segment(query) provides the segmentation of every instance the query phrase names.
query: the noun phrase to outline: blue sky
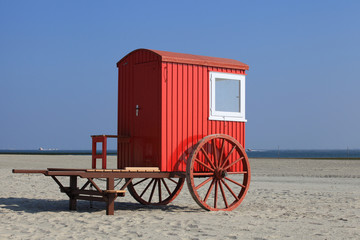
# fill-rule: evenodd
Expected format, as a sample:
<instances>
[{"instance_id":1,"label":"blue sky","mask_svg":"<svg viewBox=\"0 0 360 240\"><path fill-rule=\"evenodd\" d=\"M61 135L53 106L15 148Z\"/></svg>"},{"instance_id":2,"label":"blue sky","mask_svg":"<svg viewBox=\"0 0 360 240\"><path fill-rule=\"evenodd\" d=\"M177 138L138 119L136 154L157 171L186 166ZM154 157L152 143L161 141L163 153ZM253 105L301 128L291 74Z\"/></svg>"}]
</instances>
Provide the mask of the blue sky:
<instances>
[{"instance_id":1,"label":"blue sky","mask_svg":"<svg viewBox=\"0 0 360 240\"><path fill-rule=\"evenodd\" d=\"M36 149L40 147L66 149L90 149L91 143L90 134L116 134L117 108L117 73L116 62L133 49L146 48L236 59L251 65L246 82L247 92L246 101L246 147L272 149L321 149L360 148L360 113L358 105L360 101L360 83L357 71L360 65L360 1L261 1L20 1L0 0L0 149Z\"/></svg>"}]
</instances>

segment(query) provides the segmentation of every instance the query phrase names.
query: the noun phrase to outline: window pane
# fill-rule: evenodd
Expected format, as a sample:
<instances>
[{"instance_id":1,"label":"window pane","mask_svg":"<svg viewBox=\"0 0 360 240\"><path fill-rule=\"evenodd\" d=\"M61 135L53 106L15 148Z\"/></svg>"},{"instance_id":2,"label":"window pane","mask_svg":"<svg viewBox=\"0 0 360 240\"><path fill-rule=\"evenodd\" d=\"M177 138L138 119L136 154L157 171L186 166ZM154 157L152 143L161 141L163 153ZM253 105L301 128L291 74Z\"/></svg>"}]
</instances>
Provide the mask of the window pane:
<instances>
[{"instance_id":1,"label":"window pane","mask_svg":"<svg viewBox=\"0 0 360 240\"><path fill-rule=\"evenodd\" d=\"M215 86L215 110L217 111L232 112L240 112L240 81L236 80L221 79L217 78L216 77Z\"/></svg>"}]
</instances>

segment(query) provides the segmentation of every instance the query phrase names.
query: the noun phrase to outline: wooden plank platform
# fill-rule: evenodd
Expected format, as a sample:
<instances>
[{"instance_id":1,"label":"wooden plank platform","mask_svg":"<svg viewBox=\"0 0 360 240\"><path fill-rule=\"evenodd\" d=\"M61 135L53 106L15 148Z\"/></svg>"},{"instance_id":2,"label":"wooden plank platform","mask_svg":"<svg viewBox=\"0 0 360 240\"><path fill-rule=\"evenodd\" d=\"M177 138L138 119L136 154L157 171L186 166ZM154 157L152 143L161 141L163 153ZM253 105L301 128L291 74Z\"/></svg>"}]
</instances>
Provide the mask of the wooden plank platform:
<instances>
[{"instance_id":1,"label":"wooden plank platform","mask_svg":"<svg viewBox=\"0 0 360 240\"><path fill-rule=\"evenodd\" d=\"M101 201L106 203L106 215L114 215L114 202L116 198L125 196L126 188L134 178L154 178L158 179L163 178L185 178L185 172L161 172L159 168L155 167L127 167L124 169L87 169L65 168L50 168L42 170L30 169L13 169L13 173L27 173L42 174L46 176L50 176L58 185L60 187L60 191L66 194L69 198L69 210L76 210L77 200ZM99 178L106 179L106 185L105 189L97 185L93 180ZM125 179L125 181L121 187L115 190L115 180L120 178ZM69 185L64 185L64 180L60 181L57 177L67 177L69 180ZM88 180L85 184L81 183L83 186L78 186L80 177ZM93 186L95 189L89 188L89 186Z\"/></svg>"},{"instance_id":2,"label":"wooden plank platform","mask_svg":"<svg viewBox=\"0 0 360 240\"><path fill-rule=\"evenodd\" d=\"M160 172L160 169L157 167L127 167L124 169L87 169L84 171L89 172L111 172L115 173L124 172Z\"/></svg>"},{"instance_id":3,"label":"wooden plank platform","mask_svg":"<svg viewBox=\"0 0 360 240\"><path fill-rule=\"evenodd\" d=\"M157 167L126 167L125 170L129 170L131 172L160 172L160 169Z\"/></svg>"}]
</instances>

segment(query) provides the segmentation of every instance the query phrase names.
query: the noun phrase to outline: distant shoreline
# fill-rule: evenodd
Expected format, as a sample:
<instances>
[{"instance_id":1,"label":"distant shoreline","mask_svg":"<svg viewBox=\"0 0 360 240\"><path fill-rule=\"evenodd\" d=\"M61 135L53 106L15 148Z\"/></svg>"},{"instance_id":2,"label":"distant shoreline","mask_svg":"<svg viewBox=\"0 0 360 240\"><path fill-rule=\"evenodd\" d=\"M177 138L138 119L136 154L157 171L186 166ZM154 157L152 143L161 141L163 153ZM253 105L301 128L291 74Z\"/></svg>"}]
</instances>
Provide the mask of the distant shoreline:
<instances>
[{"instance_id":1,"label":"distant shoreline","mask_svg":"<svg viewBox=\"0 0 360 240\"><path fill-rule=\"evenodd\" d=\"M22 155L92 155L92 151L90 150L0 150L0 154ZM116 155L116 150L108 150L107 153L109 155Z\"/></svg>"}]
</instances>

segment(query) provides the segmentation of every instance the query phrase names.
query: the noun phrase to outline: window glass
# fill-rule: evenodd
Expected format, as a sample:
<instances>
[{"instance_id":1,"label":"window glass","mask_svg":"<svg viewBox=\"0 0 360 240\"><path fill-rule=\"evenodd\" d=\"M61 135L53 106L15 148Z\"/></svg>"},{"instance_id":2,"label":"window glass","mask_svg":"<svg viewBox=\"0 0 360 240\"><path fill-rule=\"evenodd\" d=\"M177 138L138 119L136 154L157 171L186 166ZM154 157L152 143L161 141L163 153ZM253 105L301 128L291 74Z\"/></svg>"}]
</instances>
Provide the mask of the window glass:
<instances>
[{"instance_id":1,"label":"window glass","mask_svg":"<svg viewBox=\"0 0 360 240\"><path fill-rule=\"evenodd\" d=\"M216 78L215 87L215 110L217 111L230 112L241 112L240 105L241 107L240 100L240 81L236 80L232 80L226 79Z\"/></svg>"}]
</instances>

